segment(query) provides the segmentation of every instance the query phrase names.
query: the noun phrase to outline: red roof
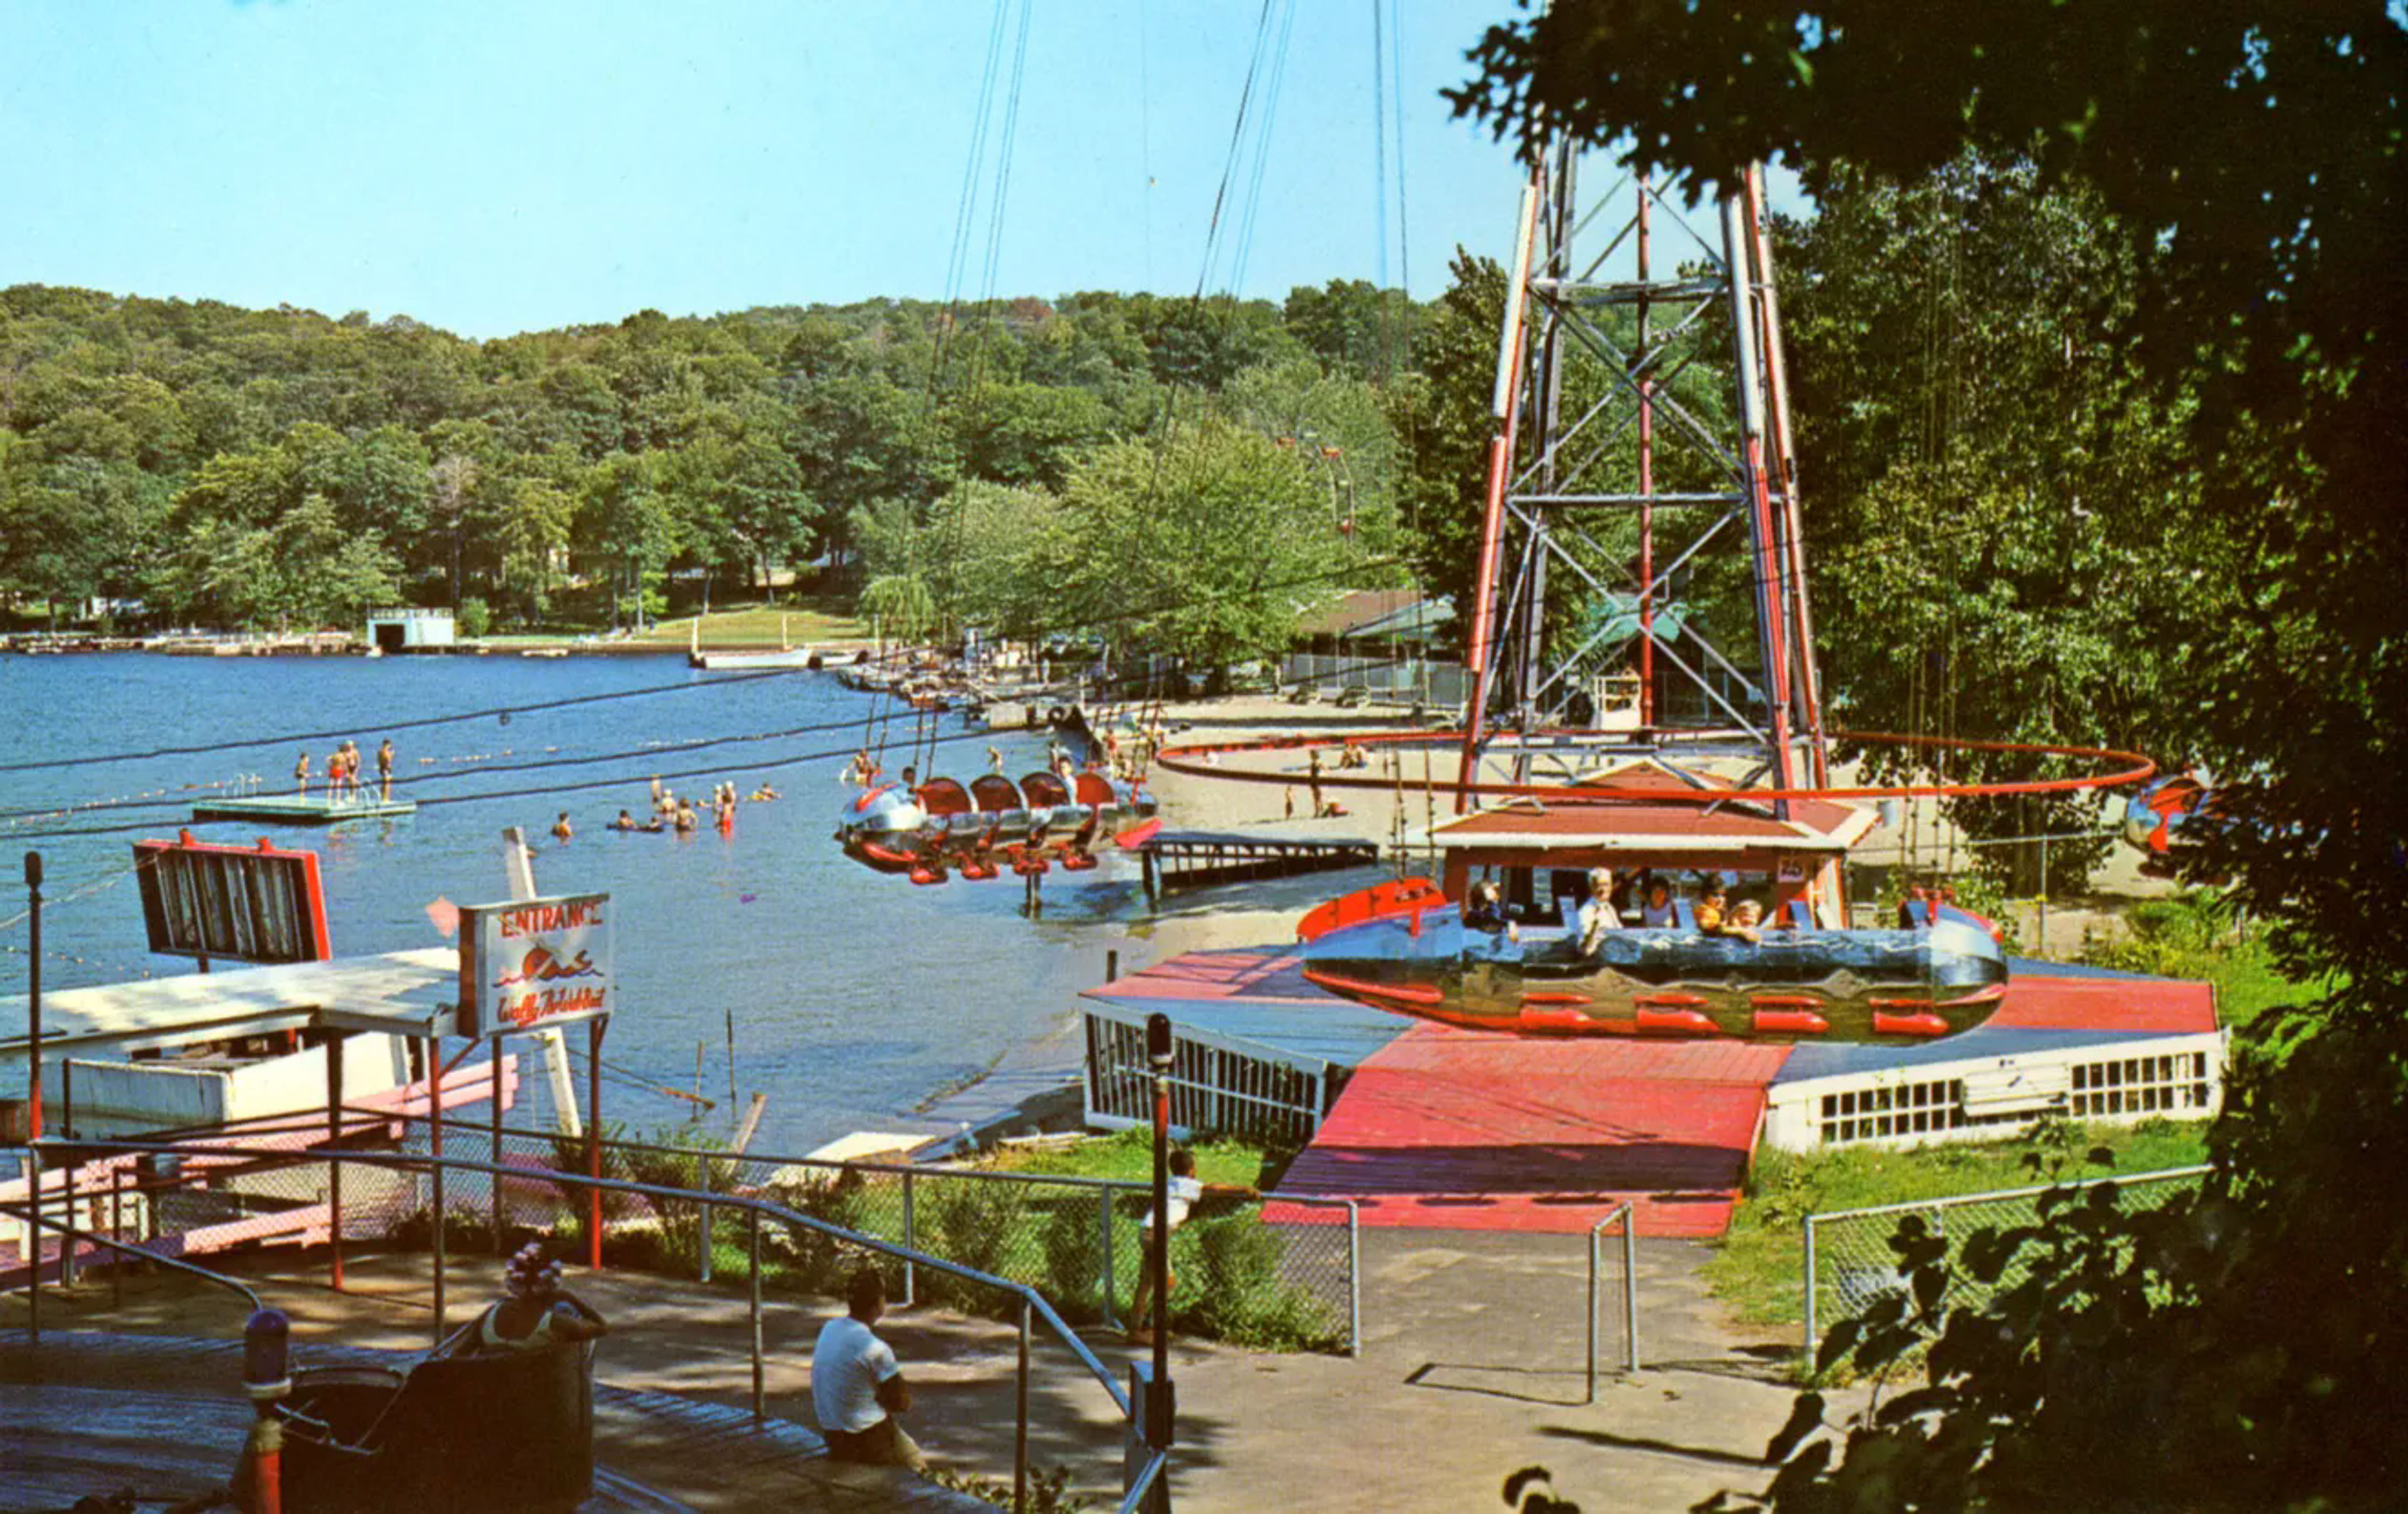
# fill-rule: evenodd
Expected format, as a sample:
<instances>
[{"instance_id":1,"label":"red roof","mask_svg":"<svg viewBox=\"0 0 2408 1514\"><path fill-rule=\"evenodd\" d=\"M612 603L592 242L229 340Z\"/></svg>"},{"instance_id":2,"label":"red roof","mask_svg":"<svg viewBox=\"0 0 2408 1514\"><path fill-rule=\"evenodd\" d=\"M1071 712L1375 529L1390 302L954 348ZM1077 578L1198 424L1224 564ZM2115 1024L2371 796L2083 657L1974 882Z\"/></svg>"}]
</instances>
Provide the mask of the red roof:
<instances>
[{"instance_id":1,"label":"red roof","mask_svg":"<svg viewBox=\"0 0 2408 1514\"><path fill-rule=\"evenodd\" d=\"M1440 824L1434 832L1440 846L1453 850L1564 848L1728 852L1744 850L1792 851L1843 851L1874 826L1876 816L1869 809L1819 799L1791 800L1787 821L1774 819L1770 802L1745 797L1747 792L1712 776L1677 774L1655 763L1641 763L1587 780L1595 784L1689 794L1703 789L1730 792L1731 800L1710 807L1690 802L1597 801L1569 795L1561 801L1517 801L1484 809Z\"/></svg>"}]
</instances>

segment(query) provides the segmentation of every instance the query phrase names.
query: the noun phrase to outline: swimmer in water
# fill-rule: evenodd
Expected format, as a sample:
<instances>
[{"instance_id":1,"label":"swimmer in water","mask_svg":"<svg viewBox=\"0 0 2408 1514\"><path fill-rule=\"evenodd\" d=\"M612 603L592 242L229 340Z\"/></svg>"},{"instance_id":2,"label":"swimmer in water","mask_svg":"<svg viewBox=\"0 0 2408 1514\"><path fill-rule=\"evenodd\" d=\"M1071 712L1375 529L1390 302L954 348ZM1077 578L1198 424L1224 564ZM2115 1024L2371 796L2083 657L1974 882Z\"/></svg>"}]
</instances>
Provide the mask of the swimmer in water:
<instances>
[{"instance_id":1,"label":"swimmer in water","mask_svg":"<svg viewBox=\"0 0 2408 1514\"><path fill-rule=\"evenodd\" d=\"M561 811L555 824L551 831L556 840L564 844L571 840L573 833L568 812Z\"/></svg>"},{"instance_id":2,"label":"swimmer in water","mask_svg":"<svg viewBox=\"0 0 2408 1514\"><path fill-rule=\"evenodd\" d=\"M623 808L615 821L611 822L611 829L623 831L632 831L638 829L638 825L627 809Z\"/></svg>"}]
</instances>

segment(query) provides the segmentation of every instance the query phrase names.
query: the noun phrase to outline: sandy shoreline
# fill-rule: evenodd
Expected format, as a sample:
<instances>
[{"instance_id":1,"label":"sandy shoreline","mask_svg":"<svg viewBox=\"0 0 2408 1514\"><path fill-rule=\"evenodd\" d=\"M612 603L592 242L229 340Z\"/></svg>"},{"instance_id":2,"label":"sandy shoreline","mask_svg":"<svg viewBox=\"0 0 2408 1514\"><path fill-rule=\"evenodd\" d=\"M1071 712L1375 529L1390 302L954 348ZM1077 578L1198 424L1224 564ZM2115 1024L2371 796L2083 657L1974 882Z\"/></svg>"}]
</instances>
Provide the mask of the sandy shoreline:
<instances>
[{"instance_id":1,"label":"sandy shoreline","mask_svg":"<svg viewBox=\"0 0 2408 1514\"><path fill-rule=\"evenodd\" d=\"M1312 820L1306 780L1309 758L1303 750L1231 755L1225 765L1293 777L1287 784L1210 778L1155 768L1147 777L1166 829L1246 832L1379 842L1386 850L1397 841L1397 799L1392 792L1326 790L1349 813L1331 819ZM1295 921L1314 905L1394 872L1392 864L1376 870L1361 868L1205 891L1165 900L1153 919L1125 921L1123 972L1191 950L1283 944L1294 940ZM1236 696L1165 706L1172 747L1277 736L1413 728L1412 723L1379 709L1342 709L1330 705L1294 706L1271 697ZM1422 795L1409 786L1407 809ZM1418 812L1407 818L1411 827L1423 824Z\"/></svg>"}]
</instances>

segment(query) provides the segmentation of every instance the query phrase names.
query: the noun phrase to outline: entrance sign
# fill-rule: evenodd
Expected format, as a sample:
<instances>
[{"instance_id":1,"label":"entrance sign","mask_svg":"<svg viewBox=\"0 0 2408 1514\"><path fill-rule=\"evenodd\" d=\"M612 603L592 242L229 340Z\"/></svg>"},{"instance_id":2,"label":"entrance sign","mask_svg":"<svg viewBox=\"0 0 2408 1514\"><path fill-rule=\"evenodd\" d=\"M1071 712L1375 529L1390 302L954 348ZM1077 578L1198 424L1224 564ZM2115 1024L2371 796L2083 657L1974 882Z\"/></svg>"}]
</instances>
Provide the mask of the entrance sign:
<instances>
[{"instance_id":1,"label":"entrance sign","mask_svg":"<svg viewBox=\"0 0 2408 1514\"><path fill-rule=\"evenodd\" d=\"M613 974L610 894L595 893L461 907L460 997L454 1034L474 1037L538 1025L555 1025L609 1015Z\"/></svg>"},{"instance_id":2,"label":"entrance sign","mask_svg":"<svg viewBox=\"0 0 2408 1514\"><path fill-rule=\"evenodd\" d=\"M309 851L196 843L186 834L177 841L147 840L132 844L142 908L151 952L214 960L272 964L331 960L331 948L316 853Z\"/></svg>"}]
</instances>

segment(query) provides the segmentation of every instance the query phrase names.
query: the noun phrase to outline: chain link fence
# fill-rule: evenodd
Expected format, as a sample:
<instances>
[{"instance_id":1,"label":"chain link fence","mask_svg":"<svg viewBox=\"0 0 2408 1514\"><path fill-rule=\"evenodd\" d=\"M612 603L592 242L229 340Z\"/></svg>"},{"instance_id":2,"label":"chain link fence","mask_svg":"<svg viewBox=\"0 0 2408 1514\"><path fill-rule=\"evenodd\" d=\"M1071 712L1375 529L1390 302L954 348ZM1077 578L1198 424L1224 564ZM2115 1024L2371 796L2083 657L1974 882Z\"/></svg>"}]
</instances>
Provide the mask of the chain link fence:
<instances>
[{"instance_id":1,"label":"chain link fence","mask_svg":"<svg viewBox=\"0 0 2408 1514\"><path fill-rule=\"evenodd\" d=\"M1965 1240L1982 1229L2000 1231L2039 1223L2041 1196L2059 1189L2082 1192L2113 1183L2118 1207L2128 1213L2149 1211L2195 1188L2209 1166L2197 1165L2122 1177L2024 1188L1810 1215L1803 1220L1804 1346L1811 1362L1824 1323L1856 1316L1886 1293L1903 1293L1908 1287L1889 1241L1904 1216L1921 1216L1932 1233L1949 1241L1951 1262L1956 1261ZM1976 1306L1993 1292L2014 1288L2028 1270L2018 1258L1994 1284L1980 1284L1959 1266L1952 1272L1948 1303Z\"/></svg>"},{"instance_id":2,"label":"chain link fence","mask_svg":"<svg viewBox=\"0 0 2408 1514\"><path fill-rule=\"evenodd\" d=\"M710 1203L710 1195L765 1199L834 1225L1038 1289L1070 1323L1120 1327L1140 1273L1149 1183L1072 1177L819 1160L604 1139L598 1177L683 1191L676 1196L608 1191L599 1195L603 1264L709 1282L742 1283L752 1252L745 1211ZM351 1140L376 1140L408 1155L443 1155L507 1169L506 1175L344 1162L301 1151L324 1136L324 1119L297 1120L284 1132L246 1136L243 1155L98 1156L73 1165L77 1224L146 1244L165 1239L194 1254L236 1245L276 1243L432 1250L439 1209L446 1256L505 1255L531 1238L547 1238L562 1257L586 1257L595 1195L552 1175L589 1173L584 1138L452 1122L363 1112L345 1121ZM1204 1199L1172 1234L1170 1323L1180 1333L1262 1349L1350 1352L1358 1348L1357 1231L1351 1202L1277 1193L1268 1202ZM862 1252L815 1230L773 1224L764 1239L765 1287L838 1298ZM1010 1298L903 1263L900 1301L988 1314L1017 1307ZM64 1167L44 1183L63 1219Z\"/></svg>"}]
</instances>

